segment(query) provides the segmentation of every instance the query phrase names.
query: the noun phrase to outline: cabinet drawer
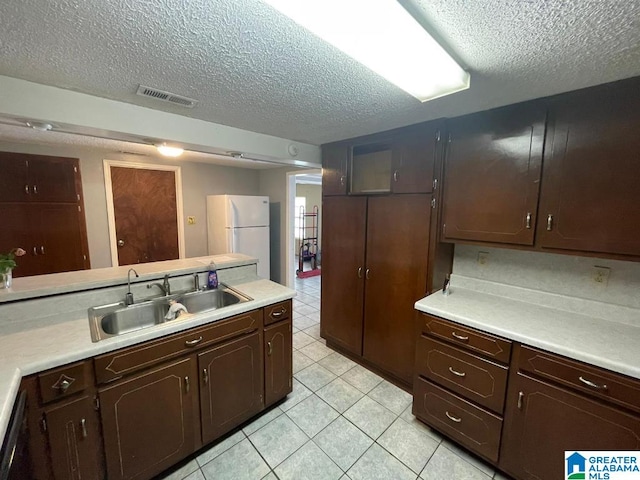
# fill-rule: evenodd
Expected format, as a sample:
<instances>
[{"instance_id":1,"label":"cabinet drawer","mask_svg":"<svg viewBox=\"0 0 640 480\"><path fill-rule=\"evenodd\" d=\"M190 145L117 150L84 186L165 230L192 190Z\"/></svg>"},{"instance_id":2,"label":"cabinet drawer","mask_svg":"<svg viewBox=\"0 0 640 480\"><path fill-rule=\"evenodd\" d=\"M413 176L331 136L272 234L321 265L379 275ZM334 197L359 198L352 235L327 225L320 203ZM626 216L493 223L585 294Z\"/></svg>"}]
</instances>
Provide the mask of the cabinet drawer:
<instances>
[{"instance_id":1,"label":"cabinet drawer","mask_svg":"<svg viewBox=\"0 0 640 480\"><path fill-rule=\"evenodd\" d=\"M86 360L47 371L37 375L41 400L43 404L56 400L61 399L82 391L86 388L94 385L92 365L90 360Z\"/></svg>"},{"instance_id":2,"label":"cabinet drawer","mask_svg":"<svg viewBox=\"0 0 640 480\"><path fill-rule=\"evenodd\" d=\"M640 413L640 381L629 378L606 370L535 349L529 347L521 346L518 364L519 369L532 374L578 390L596 398L603 399Z\"/></svg>"},{"instance_id":3,"label":"cabinet drawer","mask_svg":"<svg viewBox=\"0 0 640 480\"><path fill-rule=\"evenodd\" d=\"M508 368L450 346L422 335L418 340L416 348L416 372L421 375L471 400L502 415L504 405Z\"/></svg>"},{"instance_id":4,"label":"cabinet drawer","mask_svg":"<svg viewBox=\"0 0 640 480\"><path fill-rule=\"evenodd\" d=\"M501 362L508 363L510 358L511 346L510 341L451 322L424 314L419 315L421 324L422 333L428 334L489 357Z\"/></svg>"},{"instance_id":5,"label":"cabinet drawer","mask_svg":"<svg viewBox=\"0 0 640 480\"><path fill-rule=\"evenodd\" d=\"M446 434L468 448L492 461L497 461L502 427L502 418L480 408L457 396L452 394L421 378L417 378L414 384L413 414L430 425Z\"/></svg>"},{"instance_id":6,"label":"cabinet drawer","mask_svg":"<svg viewBox=\"0 0 640 480\"><path fill-rule=\"evenodd\" d=\"M265 311L264 323L267 325L280 321L290 319L292 310L292 304L291 300L287 300L276 304L265 307L264 311Z\"/></svg>"},{"instance_id":7,"label":"cabinet drawer","mask_svg":"<svg viewBox=\"0 0 640 480\"><path fill-rule=\"evenodd\" d=\"M227 340L250 332L262 327L262 310L257 310L214 322L208 325L146 343L96 357L95 362L96 375L98 383L108 382L163 361L173 358L193 349Z\"/></svg>"}]
</instances>

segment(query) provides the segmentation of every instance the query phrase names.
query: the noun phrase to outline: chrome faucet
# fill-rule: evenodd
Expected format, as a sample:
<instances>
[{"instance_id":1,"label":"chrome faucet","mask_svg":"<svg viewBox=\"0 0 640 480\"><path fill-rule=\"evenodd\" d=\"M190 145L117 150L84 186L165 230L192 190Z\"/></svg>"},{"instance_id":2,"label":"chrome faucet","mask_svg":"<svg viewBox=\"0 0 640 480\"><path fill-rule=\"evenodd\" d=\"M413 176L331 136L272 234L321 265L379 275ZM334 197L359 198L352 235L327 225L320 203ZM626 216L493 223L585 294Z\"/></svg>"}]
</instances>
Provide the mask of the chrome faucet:
<instances>
[{"instance_id":1,"label":"chrome faucet","mask_svg":"<svg viewBox=\"0 0 640 480\"><path fill-rule=\"evenodd\" d=\"M198 273L195 273L194 276L194 291L198 291L200 290L200 286L199 277Z\"/></svg>"},{"instance_id":2,"label":"chrome faucet","mask_svg":"<svg viewBox=\"0 0 640 480\"><path fill-rule=\"evenodd\" d=\"M131 292L131 281L130 276L132 271L137 279L139 276L136 270L132 268L131 267L128 271L127 280L128 278L128 291L126 295L125 296L125 304L128 306L133 304L134 302L134 298L132 293Z\"/></svg>"},{"instance_id":3,"label":"chrome faucet","mask_svg":"<svg viewBox=\"0 0 640 480\"><path fill-rule=\"evenodd\" d=\"M167 296L171 295L171 292L169 280L169 276L167 273L164 277L163 282L162 284L155 282L157 283L152 283L147 285L148 290L154 286L156 286L161 289L164 295Z\"/></svg>"}]
</instances>

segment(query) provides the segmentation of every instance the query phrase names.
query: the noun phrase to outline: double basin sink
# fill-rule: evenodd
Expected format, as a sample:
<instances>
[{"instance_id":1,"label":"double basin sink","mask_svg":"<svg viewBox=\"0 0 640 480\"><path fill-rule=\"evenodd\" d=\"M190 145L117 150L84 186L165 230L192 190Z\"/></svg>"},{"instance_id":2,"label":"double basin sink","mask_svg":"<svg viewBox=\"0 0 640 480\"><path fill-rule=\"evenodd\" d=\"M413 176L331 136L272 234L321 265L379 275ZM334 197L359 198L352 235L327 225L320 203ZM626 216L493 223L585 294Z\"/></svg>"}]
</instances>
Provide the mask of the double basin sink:
<instances>
[{"instance_id":1,"label":"double basin sink","mask_svg":"<svg viewBox=\"0 0 640 480\"><path fill-rule=\"evenodd\" d=\"M189 315L181 315L175 320L169 320L165 318L171 305L170 301L175 301L183 305L189 314L215 310L252 300L250 298L222 284L218 289L196 291L157 298L128 306L123 302L90 308L88 312L92 341L97 342L109 337L116 336L157 325L165 322L188 318Z\"/></svg>"}]
</instances>

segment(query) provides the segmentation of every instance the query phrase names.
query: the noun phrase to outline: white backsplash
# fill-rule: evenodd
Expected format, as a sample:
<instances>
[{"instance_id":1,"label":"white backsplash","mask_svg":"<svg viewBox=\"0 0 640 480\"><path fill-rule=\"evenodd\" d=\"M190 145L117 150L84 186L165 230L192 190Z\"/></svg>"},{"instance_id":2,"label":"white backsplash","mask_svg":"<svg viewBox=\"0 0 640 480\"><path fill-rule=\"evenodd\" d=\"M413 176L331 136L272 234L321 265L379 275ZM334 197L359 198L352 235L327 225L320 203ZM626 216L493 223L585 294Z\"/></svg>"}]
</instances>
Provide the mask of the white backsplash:
<instances>
[{"instance_id":1,"label":"white backsplash","mask_svg":"<svg viewBox=\"0 0 640 480\"><path fill-rule=\"evenodd\" d=\"M464 277L529 289L553 294L562 297L570 297L637 309L640 309L640 262L633 262L537 252L461 245L456 245L453 268L454 278L459 277L456 282L452 277L452 285L464 283ZM608 267L611 271L606 285L595 282L592 278L593 266ZM479 252L488 252L486 264L479 264L478 259Z\"/></svg>"}]
</instances>

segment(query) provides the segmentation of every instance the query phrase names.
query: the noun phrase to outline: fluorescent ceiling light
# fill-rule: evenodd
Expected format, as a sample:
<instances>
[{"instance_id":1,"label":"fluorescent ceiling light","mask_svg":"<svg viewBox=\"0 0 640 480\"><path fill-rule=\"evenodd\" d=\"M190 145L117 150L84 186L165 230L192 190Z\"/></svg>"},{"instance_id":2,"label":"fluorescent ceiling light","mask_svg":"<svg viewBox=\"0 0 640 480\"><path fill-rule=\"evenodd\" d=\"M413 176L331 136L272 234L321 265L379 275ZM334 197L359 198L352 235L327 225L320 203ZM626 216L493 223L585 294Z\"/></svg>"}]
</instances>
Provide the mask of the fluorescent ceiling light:
<instances>
[{"instance_id":1,"label":"fluorescent ceiling light","mask_svg":"<svg viewBox=\"0 0 640 480\"><path fill-rule=\"evenodd\" d=\"M177 157L181 155L185 150L179 147L170 146L165 143L155 145L161 155L171 157Z\"/></svg>"},{"instance_id":2,"label":"fluorescent ceiling light","mask_svg":"<svg viewBox=\"0 0 640 480\"><path fill-rule=\"evenodd\" d=\"M401 5L395 0L262 0L313 33L423 102L469 88L470 77Z\"/></svg>"}]
</instances>

